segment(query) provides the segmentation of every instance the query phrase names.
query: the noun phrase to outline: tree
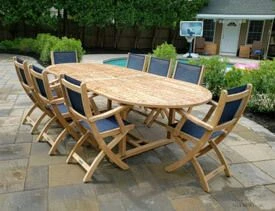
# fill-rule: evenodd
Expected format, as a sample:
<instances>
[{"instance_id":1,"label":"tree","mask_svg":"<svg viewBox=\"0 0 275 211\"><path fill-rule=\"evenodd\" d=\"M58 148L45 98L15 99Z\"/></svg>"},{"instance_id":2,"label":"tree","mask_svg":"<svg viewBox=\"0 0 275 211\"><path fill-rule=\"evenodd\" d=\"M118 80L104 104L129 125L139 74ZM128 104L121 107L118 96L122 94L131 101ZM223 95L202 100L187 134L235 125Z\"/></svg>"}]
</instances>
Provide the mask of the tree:
<instances>
[{"instance_id":1,"label":"tree","mask_svg":"<svg viewBox=\"0 0 275 211\"><path fill-rule=\"evenodd\" d=\"M24 31L25 29L25 25L36 26L45 26L52 29L54 28L54 24L56 23L54 17L51 16L50 9L52 5L52 4L51 0L45 0L41 1L37 0L1 0L0 3L0 15L2 24L7 26L15 24L19 24L22 23L24 27Z\"/></svg>"}]
</instances>

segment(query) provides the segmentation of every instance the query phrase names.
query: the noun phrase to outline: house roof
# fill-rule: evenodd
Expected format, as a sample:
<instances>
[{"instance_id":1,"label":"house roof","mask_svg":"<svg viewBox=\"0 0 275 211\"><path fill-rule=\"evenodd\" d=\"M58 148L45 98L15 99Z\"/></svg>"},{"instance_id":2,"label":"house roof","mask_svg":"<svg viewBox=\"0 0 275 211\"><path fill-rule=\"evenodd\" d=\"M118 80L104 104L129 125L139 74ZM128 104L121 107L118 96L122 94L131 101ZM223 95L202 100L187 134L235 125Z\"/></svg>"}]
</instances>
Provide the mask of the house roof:
<instances>
[{"instance_id":1,"label":"house roof","mask_svg":"<svg viewBox=\"0 0 275 211\"><path fill-rule=\"evenodd\" d=\"M217 18L232 19L230 18L239 19L274 19L275 17L275 1L271 0L209 0L208 5L201 9L202 10L198 13L197 18Z\"/></svg>"}]
</instances>

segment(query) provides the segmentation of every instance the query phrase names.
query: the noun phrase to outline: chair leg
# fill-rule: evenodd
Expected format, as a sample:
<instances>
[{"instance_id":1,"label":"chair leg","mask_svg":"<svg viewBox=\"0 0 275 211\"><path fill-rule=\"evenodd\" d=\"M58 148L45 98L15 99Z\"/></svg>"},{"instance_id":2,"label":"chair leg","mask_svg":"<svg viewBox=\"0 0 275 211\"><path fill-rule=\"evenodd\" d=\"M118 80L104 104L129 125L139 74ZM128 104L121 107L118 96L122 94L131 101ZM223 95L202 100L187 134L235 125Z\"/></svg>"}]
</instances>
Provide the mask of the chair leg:
<instances>
[{"instance_id":1,"label":"chair leg","mask_svg":"<svg viewBox=\"0 0 275 211\"><path fill-rule=\"evenodd\" d=\"M214 141L210 141L210 144L215 152L216 152L217 156L221 163L224 167L224 171L226 176L229 177L231 176L231 173L228 165L223 154L219 149Z\"/></svg>"},{"instance_id":2,"label":"chair leg","mask_svg":"<svg viewBox=\"0 0 275 211\"><path fill-rule=\"evenodd\" d=\"M87 172L84 177L83 180L84 183L92 181L91 180L92 176L94 173L96 169L102 160L105 156L104 152L102 150L96 157L93 161Z\"/></svg>"},{"instance_id":3,"label":"chair leg","mask_svg":"<svg viewBox=\"0 0 275 211\"><path fill-rule=\"evenodd\" d=\"M125 132L116 136L107 146L105 143L105 142L100 144L100 147L101 149L109 159L122 169L125 170L129 168L129 167L125 162L120 159L120 157L113 152L112 151L111 149L119 143L127 133L129 131Z\"/></svg>"},{"instance_id":4,"label":"chair leg","mask_svg":"<svg viewBox=\"0 0 275 211\"><path fill-rule=\"evenodd\" d=\"M84 142L89 136L89 132L86 132L77 142L74 146L67 158L66 161L66 163L70 163L72 161L73 157L73 156L76 151Z\"/></svg>"},{"instance_id":5,"label":"chair leg","mask_svg":"<svg viewBox=\"0 0 275 211\"><path fill-rule=\"evenodd\" d=\"M36 140L37 142L41 141L43 137L48 131L51 126L52 123L57 120L56 116L53 117L49 120L41 131L39 135Z\"/></svg>"},{"instance_id":6,"label":"chair leg","mask_svg":"<svg viewBox=\"0 0 275 211\"><path fill-rule=\"evenodd\" d=\"M198 159L194 158L192 160L191 158L191 163L192 163L198 176L202 187L204 191L209 192L210 190L208 182L206 178L206 176L201 166L197 160Z\"/></svg>"},{"instance_id":7,"label":"chair leg","mask_svg":"<svg viewBox=\"0 0 275 211\"><path fill-rule=\"evenodd\" d=\"M37 109L37 105L35 104L34 103L25 115L22 120L21 124L25 124L27 120L27 118L30 118L30 116L35 109L36 107Z\"/></svg>"},{"instance_id":8,"label":"chair leg","mask_svg":"<svg viewBox=\"0 0 275 211\"><path fill-rule=\"evenodd\" d=\"M100 152L93 161L83 179L83 182L87 182L91 181L91 178L96 169L102 160L105 156L105 155L113 162L122 169L125 170L129 168L129 166L123 161L114 153L113 153L111 149L119 143L124 138L128 131L115 137L110 143L106 145L105 142L100 144L101 149L103 149Z\"/></svg>"},{"instance_id":9,"label":"chair leg","mask_svg":"<svg viewBox=\"0 0 275 211\"><path fill-rule=\"evenodd\" d=\"M184 165L189 161L191 161L192 158L194 158L199 150L201 144L197 144L196 149L195 148L191 150L188 151L186 155L186 156L183 157L183 159L181 159L171 164L166 167L165 168L166 171L169 172L173 171L179 168ZM185 143L182 142L179 138L175 137L176 142L180 145L183 149L185 152L186 148Z\"/></svg>"},{"instance_id":10,"label":"chair leg","mask_svg":"<svg viewBox=\"0 0 275 211\"><path fill-rule=\"evenodd\" d=\"M35 132L37 129L39 125L44 118L44 117L48 114L45 113L41 114L41 115L35 122L31 130L31 134L35 134Z\"/></svg>"},{"instance_id":11,"label":"chair leg","mask_svg":"<svg viewBox=\"0 0 275 211\"><path fill-rule=\"evenodd\" d=\"M68 133L67 129L66 128L62 130L62 131L55 140L52 146L51 147L51 148L48 153L49 155L53 155L57 153L56 152L58 146L65 138Z\"/></svg>"}]
</instances>

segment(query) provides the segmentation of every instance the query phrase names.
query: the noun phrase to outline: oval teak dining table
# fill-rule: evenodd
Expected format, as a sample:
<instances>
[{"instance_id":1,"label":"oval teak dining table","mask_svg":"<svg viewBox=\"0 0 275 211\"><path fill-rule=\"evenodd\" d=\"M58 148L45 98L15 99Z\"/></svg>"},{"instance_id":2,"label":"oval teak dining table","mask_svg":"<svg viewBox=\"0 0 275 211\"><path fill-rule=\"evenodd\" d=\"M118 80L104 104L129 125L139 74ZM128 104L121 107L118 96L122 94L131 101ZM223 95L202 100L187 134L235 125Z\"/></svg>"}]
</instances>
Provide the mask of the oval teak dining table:
<instances>
[{"instance_id":1,"label":"oval teak dining table","mask_svg":"<svg viewBox=\"0 0 275 211\"><path fill-rule=\"evenodd\" d=\"M71 63L69 64L61 64L49 66L47 70L54 74L66 74L86 83L89 90L123 104L159 108L180 108L194 106L206 103L211 100L212 96L211 92L204 87L194 84L173 79L155 75L127 68L104 64L86 63Z\"/></svg>"},{"instance_id":2,"label":"oval teak dining table","mask_svg":"<svg viewBox=\"0 0 275 211\"><path fill-rule=\"evenodd\" d=\"M122 67L104 64L92 63L68 63L66 64L62 64L52 65L46 68L51 73L57 75L66 74L79 80L86 83L88 90L108 98L122 104L141 106L155 108L165 108L169 109L169 115L168 124L171 124L174 109L194 106L206 103L212 99L212 95L210 91L203 87L198 85L152 74ZM135 147L134 149L126 150L122 158L124 159L141 153L173 142L168 133L168 139L163 139L152 142L142 142L132 143Z\"/></svg>"}]
</instances>

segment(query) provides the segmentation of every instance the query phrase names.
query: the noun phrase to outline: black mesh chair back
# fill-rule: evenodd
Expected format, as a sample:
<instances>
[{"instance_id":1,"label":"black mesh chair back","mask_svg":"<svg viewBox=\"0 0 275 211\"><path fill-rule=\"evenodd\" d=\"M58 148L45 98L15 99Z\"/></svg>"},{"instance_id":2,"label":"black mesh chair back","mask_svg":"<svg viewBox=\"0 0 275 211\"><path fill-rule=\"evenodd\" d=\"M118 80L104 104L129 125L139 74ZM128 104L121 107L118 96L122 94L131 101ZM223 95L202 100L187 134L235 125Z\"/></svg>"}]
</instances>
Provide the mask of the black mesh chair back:
<instances>
[{"instance_id":1,"label":"black mesh chair back","mask_svg":"<svg viewBox=\"0 0 275 211\"><path fill-rule=\"evenodd\" d=\"M167 77L169 76L170 64L170 60L156 58L152 56L149 62L148 71L146 72L153 74L161 76Z\"/></svg>"},{"instance_id":2,"label":"black mesh chair back","mask_svg":"<svg viewBox=\"0 0 275 211\"><path fill-rule=\"evenodd\" d=\"M51 54L51 60L52 64L56 64L69 63L76 63L78 62L77 57L77 52L75 51L59 51L61 52L56 51L52 51Z\"/></svg>"},{"instance_id":3,"label":"black mesh chair back","mask_svg":"<svg viewBox=\"0 0 275 211\"><path fill-rule=\"evenodd\" d=\"M174 73L173 78L179 80L196 84L200 84L203 72L203 66L199 66L195 65L187 64L181 62L177 62Z\"/></svg>"},{"instance_id":4,"label":"black mesh chair back","mask_svg":"<svg viewBox=\"0 0 275 211\"><path fill-rule=\"evenodd\" d=\"M144 55L140 55L129 53L128 56L127 64L127 68L136 69L134 70L144 71L145 67L146 56Z\"/></svg>"}]
</instances>

